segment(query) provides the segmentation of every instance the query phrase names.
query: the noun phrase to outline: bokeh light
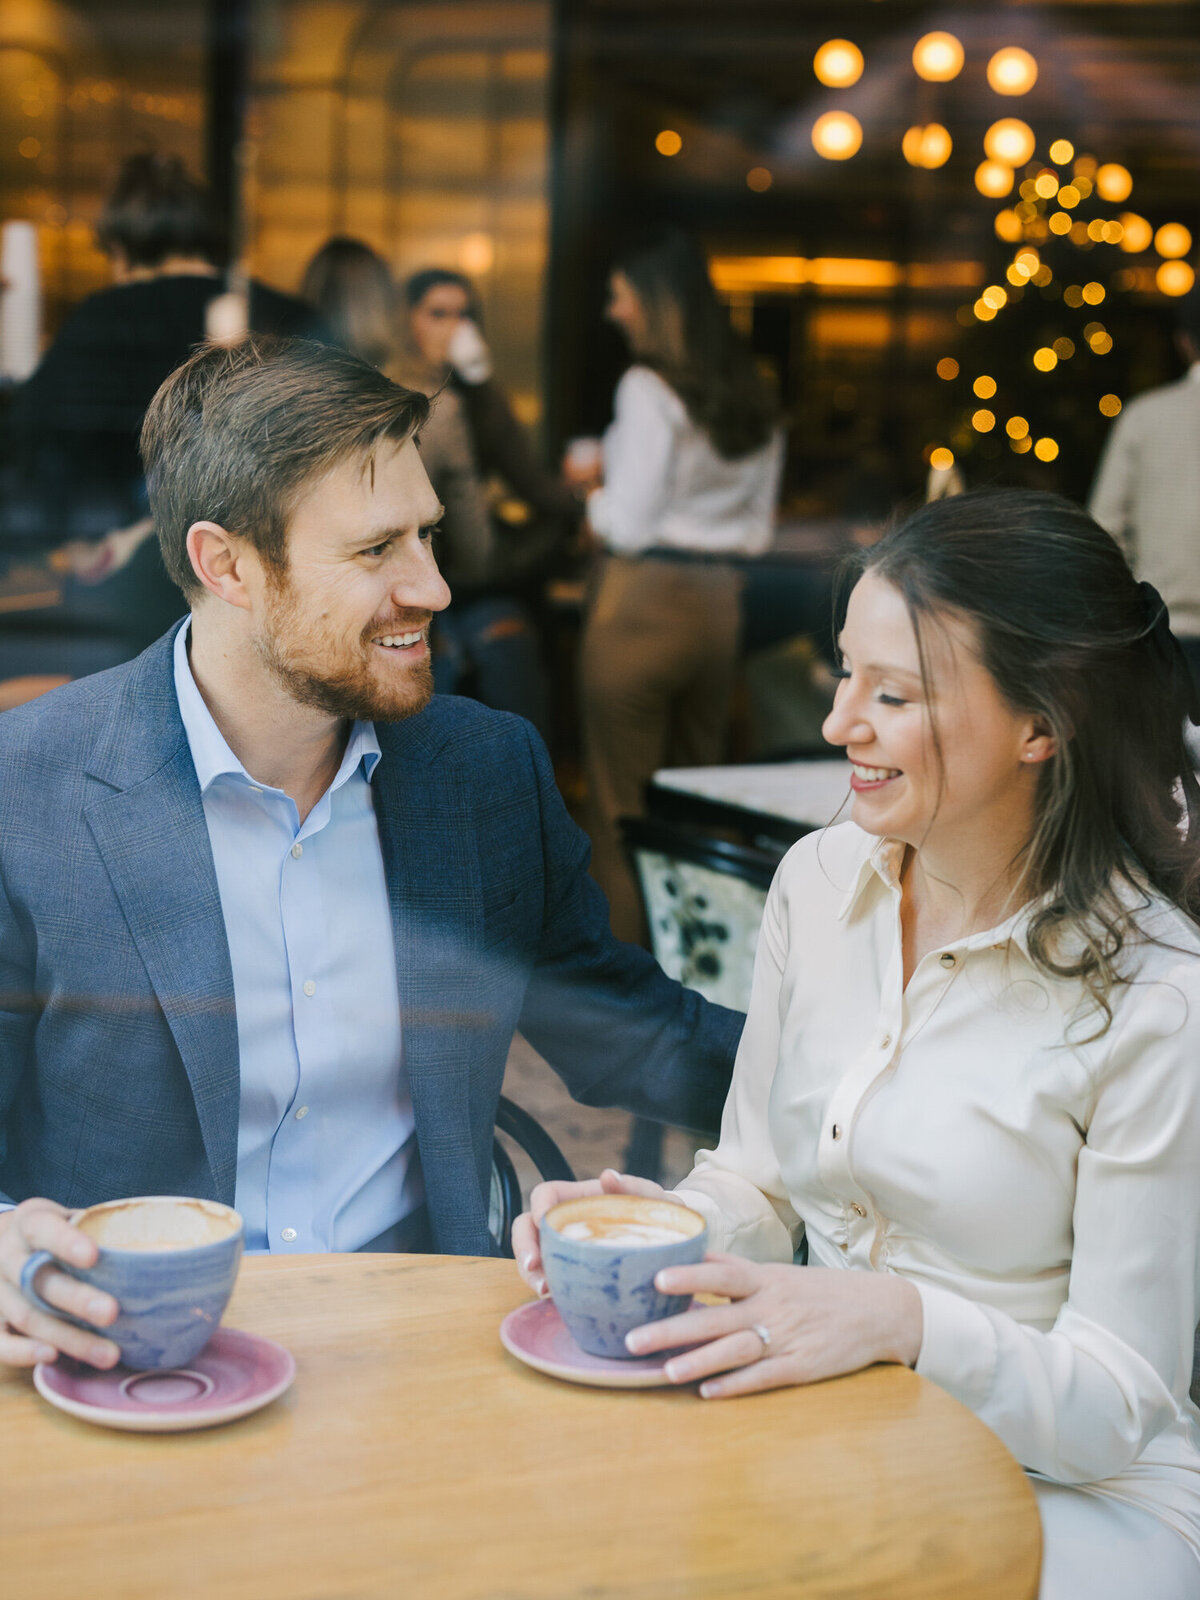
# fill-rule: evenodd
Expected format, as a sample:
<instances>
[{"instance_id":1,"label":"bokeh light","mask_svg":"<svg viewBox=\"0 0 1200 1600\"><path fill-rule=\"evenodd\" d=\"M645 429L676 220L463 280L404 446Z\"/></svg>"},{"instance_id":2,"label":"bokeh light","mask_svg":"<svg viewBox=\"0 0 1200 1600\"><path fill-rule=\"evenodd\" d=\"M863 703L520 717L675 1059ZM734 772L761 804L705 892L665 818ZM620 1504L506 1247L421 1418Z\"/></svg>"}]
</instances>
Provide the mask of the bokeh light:
<instances>
[{"instance_id":1,"label":"bokeh light","mask_svg":"<svg viewBox=\"0 0 1200 1600\"><path fill-rule=\"evenodd\" d=\"M1048 153L1052 161L1061 166L1068 164L1072 159L1075 153L1073 144L1068 139L1059 139L1050 144Z\"/></svg>"},{"instance_id":2,"label":"bokeh light","mask_svg":"<svg viewBox=\"0 0 1200 1600\"><path fill-rule=\"evenodd\" d=\"M1095 174L1096 190L1105 201L1120 202L1128 198L1132 190L1133 184L1131 175L1125 167L1117 163L1108 163L1099 167Z\"/></svg>"},{"instance_id":3,"label":"bokeh light","mask_svg":"<svg viewBox=\"0 0 1200 1600\"><path fill-rule=\"evenodd\" d=\"M484 232L473 232L464 236L460 242L458 250L458 262L463 272L472 277L481 277L491 273L495 264L495 242L491 234Z\"/></svg>"},{"instance_id":4,"label":"bokeh light","mask_svg":"<svg viewBox=\"0 0 1200 1600\"><path fill-rule=\"evenodd\" d=\"M1106 331L1102 330L1089 338L1089 346L1094 354L1103 356L1111 352L1113 345L1112 336Z\"/></svg>"},{"instance_id":5,"label":"bokeh light","mask_svg":"<svg viewBox=\"0 0 1200 1600\"><path fill-rule=\"evenodd\" d=\"M1181 258L1188 254L1192 246L1192 236L1189 230L1182 224L1172 222L1161 225L1154 236L1154 246L1160 256L1169 259Z\"/></svg>"},{"instance_id":6,"label":"bokeh light","mask_svg":"<svg viewBox=\"0 0 1200 1600\"><path fill-rule=\"evenodd\" d=\"M996 420L994 413L988 409L979 409L972 414L971 425L974 430L980 433L990 432L994 429Z\"/></svg>"},{"instance_id":7,"label":"bokeh light","mask_svg":"<svg viewBox=\"0 0 1200 1600\"><path fill-rule=\"evenodd\" d=\"M1077 186L1073 184L1067 184L1060 187L1057 194L1059 205L1068 210L1072 209L1078 205L1082 196Z\"/></svg>"},{"instance_id":8,"label":"bokeh light","mask_svg":"<svg viewBox=\"0 0 1200 1600\"><path fill-rule=\"evenodd\" d=\"M1105 286L1095 280L1083 286L1082 293L1082 299L1084 303L1093 306L1101 304L1106 296Z\"/></svg>"},{"instance_id":9,"label":"bokeh light","mask_svg":"<svg viewBox=\"0 0 1200 1600\"><path fill-rule=\"evenodd\" d=\"M1051 347L1045 346L1038 349L1032 357L1034 367L1040 372L1049 372L1057 366L1059 357Z\"/></svg>"},{"instance_id":10,"label":"bokeh light","mask_svg":"<svg viewBox=\"0 0 1200 1600\"><path fill-rule=\"evenodd\" d=\"M1028 420L1018 414L1009 418L1005 425L1006 432L1010 438L1017 440L1027 437L1030 430Z\"/></svg>"},{"instance_id":11,"label":"bokeh light","mask_svg":"<svg viewBox=\"0 0 1200 1600\"><path fill-rule=\"evenodd\" d=\"M668 157L674 156L681 152L683 140L677 131L670 129L664 129L657 134L655 141L655 147L659 154Z\"/></svg>"},{"instance_id":12,"label":"bokeh light","mask_svg":"<svg viewBox=\"0 0 1200 1600\"><path fill-rule=\"evenodd\" d=\"M828 160L844 160L853 157L861 147L863 135L861 125L850 113L838 110L825 113L816 120L812 130L812 144L818 155Z\"/></svg>"},{"instance_id":13,"label":"bokeh light","mask_svg":"<svg viewBox=\"0 0 1200 1600\"><path fill-rule=\"evenodd\" d=\"M1059 451L1059 446L1053 438L1043 437L1037 440L1034 446L1034 454L1041 462L1050 462L1057 458Z\"/></svg>"},{"instance_id":14,"label":"bokeh light","mask_svg":"<svg viewBox=\"0 0 1200 1600\"><path fill-rule=\"evenodd\" d=\"M997 386L994 379L986 375L981 375L974 381L973 392L979 399L990 399L996 394Z\"/></svg>"},{"instance_id":15,"label":"bokeh light","mask_svg":"<svg viewBox=\"0 0 1200 1600\"><path fill-rule=\"evenodd\" d=\"M1069 214L1064 211L1056 211L1047 219L1047 225L1051 233L1063 237L1071 231L1072 223Z\"/></svg>"},{"instance_id":16,"label":"bokeh light","mask_svg":"<svg viewBox=\"0 0 1200 1600\"><path fill-rule=\"evenodd\" d=\"M987 66L987 77L990 87L998 94L1014 96L1026 93L1036 84L1038 74L1038 63L1031 53L1019 47L1005 47L995 53L990 59Z\"/></svg>"},{"instance_id":17,"label":"bokeh light","mask_svg":"<svg viewBox=\"0 0 1200 1600\"><path fill-rule=\"evenodd\" d=\"M994 228L998 237L1005 242L1014 243L1019 241L1023 236L1023 224L1014 209L1006 208L998 213L995 219ZM1011 173L1008 173L1009 181L1011 187ZM1000 171L1008 172L1008 169L999 168Z\"/></svg>"},{"instance_id":18,"label":"bokeh light","mask_svg":"<svg viewBox=\"0 0 1200 1600\"><path fill-rule=\"evenodd\" d=\"M1160 292L1171 297L1179 297L1189 293L1195 281L1194 271L1186 262L1179 260L1167 260L1158 267L1154 280Z\"/></svg>"},{"instance_id":19,"label":"bokeh light","mask_svg":"<svg viewBox=\"0 0 1200 1600\"><path fill-rule=\"evenodd\" d=\"M958 361L952 357L942 357L937 364L936 370L938 377L946 381L951 381L958 376L960 369Z\"/></svg>"},{"instance_id":20,"label":"bokeh light","mask_svg":"<svg viewBox=\"0 0 1200 1600\"><path fill-rule=\"evenodd\" d=\"M813 69L818 81L829 87L847 87L856 83L861 76L864 68L864 59L861 50L850 41L843 39L834 39L826 42L816 52L813 63Z\"/></svg>"},{"instance_id":21,"label":"bokeh light","mask_svg":"<svg viewBox=\"0 0 1200 1600\"><path fill-rule=\"evenodd\" d=\"M912 56L914 69L923 80L934 82L947 82L956 77L963 67L964 51L961 42L951 33L935 31L922 36L915 45Z\"/></svg>"},{"instance_id":22,"label":"bokeh light","mask_svg":"<svg viewBox=\"0 0 1200 1600\"><path fill-rule=\"evenodd\" d=\"M991 198L1001 198L1007 195L1013 187L1014 177L1012 169L1001 162L986 159L976 169L974 182L978 191L985 196Z\"/></svg>"},{"instance_id":23,"label":"bokeh light","mask_svg":"<svg viewBox=\"0 0 1200 1600\"><path fill-rule=\"evenodd\" d=\"M945 447L937 447L932 450L929 457L929 464L935 469L941 471L947 471L954 466L955 458L953 452Z\"/></svg>"},{"instance_id":24,"label":"bokeh light","mask_svg":"<svg viewBox=\"0 0 1200 1600\"><path fill-rule=\"evenodd\" d=\"M751 169L747 174L746 179L747 186L754 192L763 194L773 186L773 175L768 168L759 166Z\"/></svg>"},{"instance_id":25,"label":"bokeh light","mask_svg":"<svg viewBox=\"0 0 1200 1600\"><path fill-rule=\"evenodd\" d=\"M1053 341L1052 349L1060 360L1066 360L1074 356L1076 349L1075 342L1068 337L1062 336Z\"/></svg>"},{"instance_id":26,"label":"bokeh light","mask_svg":"<svg viewBox=\"0 0 1200 1600\"><path fill-rule=\"evenodd\" d=\"M1007 303L1009 297L1007 292L1001 285L990 285L983 291L981 298L988 306L997 311Z\"/></svg>"},{"instance_id":27,"label":"bokeh light","mask_svg":"<svg viewBox=\"0 0 1200 1600\"><path fill-rule=\"evenodd\" d=\"M1094 218L1088 222L1086 230L1087 236L1094 244L1103 241L1105 221L1099 218Z\"/></svg>"},{"instance_id":28,"label":"bokeh light","mask_svg":"<svg viewBox=\"0 0 1200 1600\"><path fill-rule=\"evenodd\" d=\"M984 136L984 147L986 155L992 160L1016 167L1030 160L1036 147L1036 141L1032 129L1024 122L1016 118L1005 118L993 123Z\"/></svg>"},{"instance_id":29,"label":"bokeh light","mask_svg":"<svg viewBox=\"0 0 1200 1600\"><path fill-rule=\"evenodd\" d=\"M1080 308L1084 304L1082 288L1077 285L1070 285L1063 291L1063 298L1064 304L1073 309Z\"/></svg>"},{"instance_id":30,"label":"bokeh light","mask_svg":"<svg viewBox=\"0 0 1200 1600\"><path fill-rule=\"evenodd\" d=\"M1034 181L1034 189L1037 196L1043 199L1053 198L1059 190L1059 182L1057 177L1053 172L1046 171L1039 174Z\"/></svg>"},{"instance_id":31,"label":"bokeh light","mask_svg":"<svg viewBox=\"0 0 1200 1600\"><path fill-rule=\"evenodd\" d=\"M1104 222L1101 234L1103 242L1111 244L1120 244L1124 236L1124 228L1122 223L1114 218Z\"/></svg>"},{"instance_id":32,"label":"bokeh light","mask_svg":"<svg viewBox=\"0 0 1200 1600\"><path fill-rule=\"evenodd\" d=\"M903 138L902 151L904 158L910 166L933 170L945 164L952 152L952 140L949 131L941 124L931 123L924 126L909 127Z\"/></svg>"},{"instance_id":33,"label":"bokeh light","mask_svg":"<svg viewBox=\"0 0 1200 1600\"><path fill-rule=\"evenodd\" d=\"M1117 416L1122 408L1122 403L1117 395L1110 393L1102 396L1098 403L1098 407L1102 415L1111 418Z\"/></svg>"},{"instance_id":34,"label":"bokeh light","mask_svg":"<svg viewBox=\"0 0 1200 1600\"><path fill-rule=\"evenodd\" d=\"M984 322L994 320L997 314L997 309L988 303L982 296L974 303L973 310L975 318Z\"/></svg>"},{"instance_id":35,"label":"bokeh light","mask_svg":"<svg viewBox=\"0 0 1200 1600\"><path fill-rule=\"evenodd\" d=\"M1151 224L1143 216L1130 212L1123 212L1119 219L1124 231L1120 245L1126 253L1139 253L1149 248L1152 242L1154 234Z\"/></svg>"}]
</instances>

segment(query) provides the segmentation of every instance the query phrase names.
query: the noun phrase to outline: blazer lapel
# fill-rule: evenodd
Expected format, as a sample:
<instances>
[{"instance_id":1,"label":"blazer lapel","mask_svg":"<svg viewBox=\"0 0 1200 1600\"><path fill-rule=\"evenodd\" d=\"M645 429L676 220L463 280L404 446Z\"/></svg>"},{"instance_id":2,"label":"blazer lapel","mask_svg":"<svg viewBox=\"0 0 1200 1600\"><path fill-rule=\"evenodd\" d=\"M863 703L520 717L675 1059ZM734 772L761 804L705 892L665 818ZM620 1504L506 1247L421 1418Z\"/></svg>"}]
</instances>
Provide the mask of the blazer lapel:
<instances>
[{"instance_id":1,"label":"blazer lapel","mask_svg":"<svg viewBox=\"0 0 1200 1600\"><path fill-rule=\"evenodd\" d=\"M218 1198L232 1202L235 1188L240 1085L237 1029L232 972L213 859L197 780L174 692L170 639L161 641L135 663L123 698L99 738L87 766L107 787L85 806L85 817L104 862L131 933L181 1057L194 1096L201 1134Z\"/></svg>"},{"instance_id":2,"label":"blazer lapel","mask_svg":"<svg viewBox=\"0 0 1200 1600\"><path fill-rule=\"evenodd\" d=\"M375 802L393 922L407 1079L413 1106L427 1200L438 1250L482 1253L487 1251L487 1205L478 1181L471 1118L472 1065L488 1022L479 988L478 945L482 929L479 862L474 836L467 824L461 776L438 768L426 741L423 717L378 730L383 756L375 778Z\"/></svg>"}]
</instances>

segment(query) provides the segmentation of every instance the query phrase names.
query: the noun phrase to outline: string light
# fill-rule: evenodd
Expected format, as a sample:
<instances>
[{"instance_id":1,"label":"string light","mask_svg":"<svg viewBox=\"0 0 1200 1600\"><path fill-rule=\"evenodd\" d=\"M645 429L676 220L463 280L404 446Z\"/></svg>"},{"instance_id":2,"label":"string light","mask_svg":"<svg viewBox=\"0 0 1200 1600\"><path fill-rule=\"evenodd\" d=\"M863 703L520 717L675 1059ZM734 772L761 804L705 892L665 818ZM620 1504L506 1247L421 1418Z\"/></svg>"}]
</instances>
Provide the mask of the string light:
<instances>
[{"instance_id":1,"label":"string light","mask_svg":"<svg viewBox=\"0 0 1200 1600\"><path fill-rule=\"evenodd\" d=\"M1082 196L1077 186L1073 184L1068 184L1060 187L1057 194L1058 204L1064 208L1069 210L1078 205Z\"/></svg>"},{"instance_id":2,"label":"string light","mask_svg":"<svg viewBox=\"0 0 1200 1600\"><path fill-rule=\"evenodd\" d=\"M1075 153L1073 144L1065 138L1054 141L1050 146L1048 152L1051 160L1060 166L1064 166L1071 161Z\"/></svg>"},{"instance_id":3,"label":"string light","mask_svg":"<svg viewBox=\"0 0 1200 1600\"><path fill-rule=\"evenodd\" d=\"M1106 294L1104 286L1098 282L1093 281L1086 284L1082 290L1082 298L1085 303L1092 306L1099 305L1104 301Z\"/></svg>"},{"instance_id":4,"label":"string light","mask_svg":"<svg viewBox=\"0 0 1200 1600\"><path fill-rule=\"evenodd\" d=\"M1027 437L1030 430L1028 421L1023 416L1015 415L1007 420L1005 426L1006 432L1011 439L1018 440Z\"/></svg>"},{"instance_id":5,"label":"string light","mask_svg":"<svg viewBox=\"0 0 1200 1600\"><path fill-rule=\"evenodd\" d=\"M1041 347L1034 354L1032 359L1034 367L1040 372L1049 372L1057 366L1059 357L1051 347Z\"/></svg>"},{"instance_id":6,"label":"string light","mask_svg":"<svg viewBox=\"0 0 1200 1600\"><path fill-rule=\"evenodd\" d=\"M683 141L677 130L665 129L658 133L655 140L655 147L658 153L666 157L673 157L681 151Z\"/></svg>"},{"instance_id":7,"label":"string light","mask_svg":"<svg viewBox=\"0 0 1200 1600\"><path fill-rule=\"evenodd\" d=\"M1154 245L1159 255L1168 259L1182 258L1188 254L1192 246L1192 236L1189 230L1181 224L1172 222L1162 225L1154 235Z\"/></svg>"},{"instance_id":8,"label":"string light","mask_svg":"<svg viewBox=\"0 0 1200 1600\"><path fill-rule=\"evenodd\" d=\"M946 381L951 381L959 375L960 368L957 360L952 357L943 357L938 361L936 369L938 377Z\"/></svg>"},{"instance_id":9,"label":"string light","mask_svg":"<svg viewBox=\"0 0 1200 1600\"><path fill-rule=\"evenodd\" d=\"M945 164L952 152L952 140L949 132L942 124L932 123L924 126L913 126L906 131L902 143L902 154L910 166L933 170Z\"/></svg>"},{"instance_id":10,"label":"string light","mask_svg":"<svg viewBox=\"0 0 1200 1600\"><path fill-rule=\"evenodd\" d=\"M1024 122L1016 118L1005 118L994 123L987 131L984 137L985 154L992 160L1014 167L1020 166L1029 161L1034 152L1036 141L1032 129Z\"/></svg>"},{"instance_id":11,"label":"string light","mask_svg":"<svg viewBox=\"0 0 1200 1600\"><path fill-rule=\"evenodd\" d=\"M995 380L989 376L982 375L974 381L973 392L979 399L990 399L996 394L997 388Z\"/></svg>"},{"instance_id":12,"label":"string light","mask_svg":"<svg viewBox=\"0 0 1200 1600\"><path fill-rule=\"evenodd\" d=\"M1047 225L1051 233L1060 236L1068 234L1071 230L1072 224L1069 214L1064 211L1056 211L1047 220Z\"/></svg>"},{"instance_id":13,"label":"string light","mask_svg":"<svg viewBox=\"0 0 1200 1600\"><path fill-rule=\"evenodd\" d=\"M813 62L813 69L818 81L829 87L847 87L856 83L861 76L864 68L864 60L862 52L856 45L846 39L834 39L826 42L817 50Z\"/></svg>"},{"instance_id":14,"label":"string light","mask_svg":"<svg viewBox=\"0 0 1200 1600\"><path fill-rule=\"evenodd\" d=\"M1111 393L1103 395L1097 404L1102 415L1111 418L1117 416L1122 408L1122 403L1117 395Z\"/></svg>"},{"instance_id":15,"label":"string light","mask_svg":"<svg viewBox=\"0 0 1200 1600\"><path fill-rule=\"evenodd\" d=\"M850 113L838 110L825 113L816 120L811 133L812 144L818 155L829 160L844 160L853 157L861 147L863 135L860 123Z\"/></svg>"},{"instance_id":16,"label":"string light","mask_svg":"<svg viewBox=\"0 0 1200 1600\"><path fill-rule=\"evenodd\" d=\"M1039 198L1046 199L1054 198L1060 188L1057 176L1053 172L1045 171L1038 175L1034 181L1034 191Z\"/></svg>"},{"instance_id":17,"label":"string light","mask_svg":"<svg viewBox=\"0 0 1200 1600\"><path fill-rule=\"evenodd\" d=\"M1038 75L1038 63L1031 53L1019 47L1006 47L996 52L989 61L987 67L987 77L990 87L998 94L1015 96L1027 93L1036 83Z\"/></svg>"},{"instance_id":18,"label":"string light","mask_svg":"<svg viewBox=\"0 0 1200 1600\"><path fill-rule=\"evenodd\" d=\"M1125 167L1117 163L1108 163L1099 167L1095 174L1096 190L1105 201L1120 202L1128 198L1132 190L1133 184L1131 175Z\"/></svg>"},{"instance_id":19,"label":"string light","mask_svg":"<svg viewBox=\"0 0 1200 1600\"><path fill-rule=\"evenodd\" d=\"M971 425L974 430L980 433L986 433L994 429L996 420L994 413L987 409L979 409L972 415Z\"/></svg>"},{"instance_id":20,"label":"string light","mask_svg":"<svg viewBox=\"0 0 1200 1600\"><path fill-rule=\"evenodd\" d=\"M956 77L961 70L965 59L962 44L955 36L947 32L935 31L925 35L917 41L912 54L913 66L919 77L930 82L947 82Z\"/></svg>"},{"instance_id":21,"label":"string light","mask_svg":"<svg viewBox=\"0 0 1200 1600\"><path fill-rule=\"evenodd\" d=\"M1034 446L1034 453L1039 460L1047 463L1056 459L1059 453L1059 446L1053 438L1047 437L1041 437Z\"/></svg>"}]
</instances>

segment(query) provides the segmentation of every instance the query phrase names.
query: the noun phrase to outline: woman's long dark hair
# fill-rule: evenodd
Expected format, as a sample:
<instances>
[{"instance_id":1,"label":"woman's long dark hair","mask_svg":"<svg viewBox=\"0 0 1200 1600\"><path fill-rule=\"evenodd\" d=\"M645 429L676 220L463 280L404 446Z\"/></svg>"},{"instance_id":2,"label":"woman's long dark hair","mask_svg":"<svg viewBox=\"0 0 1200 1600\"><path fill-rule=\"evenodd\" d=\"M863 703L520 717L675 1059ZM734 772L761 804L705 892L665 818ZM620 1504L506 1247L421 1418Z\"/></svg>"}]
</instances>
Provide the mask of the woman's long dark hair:
<instances>
[{"instance_id":1,"label":"woman's long dark hair","mask_svg":"<svg viewBox=\"0 0 1200 1600\"><path fill-rule=\"evenodd\" d=\"M716 298L703 254L690 238L674 230L663 230L646 238L612 262L612 269L625 275L638 297L647 323L646 343L635 351L637 358L654 369L678 393L694 423L708 435L718 453L728 459L737 459L765 445L777 418L778 404L770 386L757 371L751 352L733 332L726 312Z\"/></svg>"},{"instance_id":2,"label":"woman's long dark hair","mask_svg":"<svg viewBox=\"0 0 1200 1600\"><path fill-rule=\"evenodd\" d=\"M1156 590L1136 581L1114 540L1078 505L1046 493L998 490L959 496L925 506L859 558L859 570L870 570L903 594L920 646L923 622L939 612L965 617L976 629L983 663L1012 710L1037 717L1055 739L1055 753L1040 769L1032 834L1014 866L1024 897L1042 899L1031 920L1027 945L1036 964L1050 976L1081 979L1103 1017L1102 1032L1111 1018L1110 993L1122 980L1120 953L1137 929L1148 885L1200 924L1200 791L1183 735L1184 721L1197 707L1187 664Z\"/></svg>"}]
</instances>

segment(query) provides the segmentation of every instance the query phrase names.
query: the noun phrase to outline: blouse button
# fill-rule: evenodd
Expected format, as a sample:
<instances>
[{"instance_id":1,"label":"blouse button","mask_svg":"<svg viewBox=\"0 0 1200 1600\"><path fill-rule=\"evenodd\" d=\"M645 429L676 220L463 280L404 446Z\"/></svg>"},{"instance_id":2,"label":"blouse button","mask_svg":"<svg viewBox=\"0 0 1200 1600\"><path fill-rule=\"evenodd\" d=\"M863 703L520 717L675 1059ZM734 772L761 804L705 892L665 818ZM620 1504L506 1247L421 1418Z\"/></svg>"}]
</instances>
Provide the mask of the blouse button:
<instances>
[{"instance_id":1,"label":"blouse button","mask_svg":"<svg viewBox=\"0 0 1200 1600\"><path fill-rule=\"evenodd\" d=\"M858 1218L865 1218L866 1214L865 1208L856 1202L851 1204L850 1209Z\"/></svg>"},{"instance_id":2,"label":"blouse button","mask_svg":"<svg viewBox=\"0 0 1200 1600\"><path fill-rule=\"evenodd\" d=\"M831 1131L832 1139L836 1141L840 1140L842 1133L841 1125L833 1123Z\"/></svg>"},{"instance_id":3,"label":"blouse button","mask_svg":"<svg viewBox=\"0 0 1200 1600\"><path fill-rule=\"evenodd\" d=\"M949 952L944 952L939 958L941 965L946 968L953 968L956 963L956 959L955 955Z\"/></svg>"},{"instance_id":4,"label":"blouse button","mask_svg":"<svg viewBox=\"0 0 1200 1600\"><path fill-rule=\"evenodd\" d=\"M881 1037L880 1045L882 1049L887 1049L891 1046L892 1038L890 1034L886 1034Z\"/></svg>"}]
</instances>

